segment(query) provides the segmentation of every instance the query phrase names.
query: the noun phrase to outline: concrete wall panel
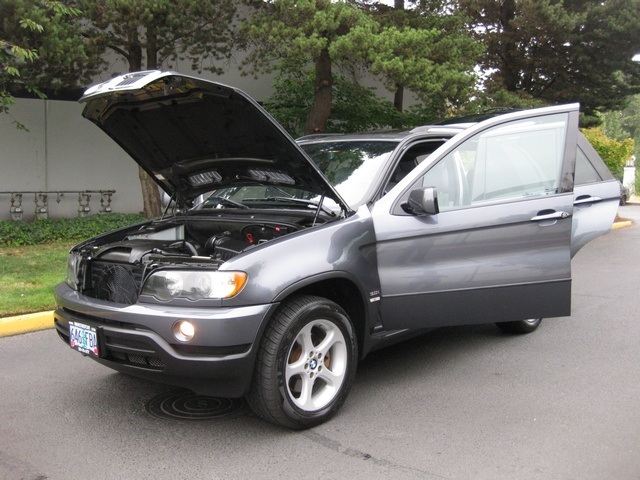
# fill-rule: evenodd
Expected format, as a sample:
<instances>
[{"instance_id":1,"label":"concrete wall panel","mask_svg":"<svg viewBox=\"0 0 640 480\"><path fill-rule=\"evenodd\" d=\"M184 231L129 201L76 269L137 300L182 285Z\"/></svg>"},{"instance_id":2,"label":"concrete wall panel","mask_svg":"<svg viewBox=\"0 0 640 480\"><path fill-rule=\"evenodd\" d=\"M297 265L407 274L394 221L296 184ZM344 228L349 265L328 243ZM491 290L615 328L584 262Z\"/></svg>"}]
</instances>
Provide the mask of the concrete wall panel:
<instances>
[{"instance_id":1,"label":"concrete wall panel","mask_svg":"<svg viewBox=\"0 0 640 480\"><path fill-rule=\"evenodd\" d=\"M0 115L0 192L21 191L39 191L46 192L116 189L111 205L113 212L134 213L142 211L142 203L137 164L97 127L81 116L82 106L76 102L45 100L17 99L10 113L28 128L28 132L17 130L10 115ZM49 217L72 217L78 214L78 194L65 194L60 197L54 194L49 196ZM24 195L22 205L25 220L35 218L34 194ZM0 220L10 219L11 195L0 193ZM90 203L91 213L97 213L100 209L100 195L92 194Z\"/></svg>"},{"instance_id":2,"label":"concrete wall panel","mask_svg":"<svg viewBox=\"0 0 640 480\"><path fill-rule=\"evenodd\" d=\"M81 116L83 105L74 102L50 101L48 109L48 130L47 134L48 154L48 184L50 190L117 190L112 199L112 208L114 212L135 213L142 211L142 201L137 164L99 128ZM99 195L92 195L91 204L92 212L99 212ZM77 211L77 195L74 199L74 211Z\"/></svg>"}]
</instances>

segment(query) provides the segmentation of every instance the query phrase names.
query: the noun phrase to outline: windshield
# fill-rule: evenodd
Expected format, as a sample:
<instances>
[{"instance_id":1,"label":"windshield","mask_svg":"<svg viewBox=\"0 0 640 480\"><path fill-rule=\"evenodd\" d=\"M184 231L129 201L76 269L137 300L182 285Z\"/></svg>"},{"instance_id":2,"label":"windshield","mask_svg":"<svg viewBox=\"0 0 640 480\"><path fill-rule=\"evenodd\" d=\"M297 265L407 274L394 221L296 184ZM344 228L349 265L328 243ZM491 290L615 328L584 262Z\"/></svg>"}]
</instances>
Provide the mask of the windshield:
<instances>
[{"instance_id":1,"label":"windshield","mask_svg":"<svg viewBox=\"0 0 640 480\"><path fill-rule=\"evenodd\" d=\"M194 208L198 210L219 209L238 209L279 208L311 210L316 211L321 200L320 210L326 215L333 216L341 211L339 205L330 199L322 198L314 193L292 187L286 187L274 185L245 185L221 188L204 195L203 200Z\"/></svg>"},{"instance_id":2,"label":"windshield","mask_svg":"<svg viewBox=\"0 0 640 480\"><path fill-rule=\"evenodd\" d=\"M302 144L301 148L311 157L323 173L345 201L355 210L359 206L367 201L366 195L373 182L386 163L391 153L398 144L393 141L331 141L333 142L310 143Z\"/></svg>"}]
</instances>

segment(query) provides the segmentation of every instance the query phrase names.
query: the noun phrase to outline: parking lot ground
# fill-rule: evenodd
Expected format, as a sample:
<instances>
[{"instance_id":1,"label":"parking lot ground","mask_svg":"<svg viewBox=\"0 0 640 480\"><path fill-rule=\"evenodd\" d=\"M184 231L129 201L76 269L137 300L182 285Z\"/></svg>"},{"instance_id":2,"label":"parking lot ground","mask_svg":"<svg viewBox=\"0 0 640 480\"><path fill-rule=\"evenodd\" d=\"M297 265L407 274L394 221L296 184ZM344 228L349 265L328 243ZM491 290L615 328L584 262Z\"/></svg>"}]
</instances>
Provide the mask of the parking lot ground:
<instances>
[{"instance_id":1,"label":"parking lot ground","mask_svg":"<svg viewBox=\"0 0 640 480\"><path fill-rule=\"evenodd\" d=\"M640 332L638 292L640 288L640 206L621 207L621 215L636 223L596 239L579 252L572 263L573 309L571 317L544 320L537 332L523 336L505 335L492 325L444 328L374 353L361 362L350 397L335 419L311 430L296 433L278 428L254 417L246 407L231 415L205 420L162 419L149 410L155 400L177 392L173 389L113 372L67 348L52 329L0 339L0 478L61 480L76 479L235 479L292 477L368 479L431 479L615 480L640 478ZM197 399L194 408L202 408L212 401Z\"/></svg>"}]
</instances>

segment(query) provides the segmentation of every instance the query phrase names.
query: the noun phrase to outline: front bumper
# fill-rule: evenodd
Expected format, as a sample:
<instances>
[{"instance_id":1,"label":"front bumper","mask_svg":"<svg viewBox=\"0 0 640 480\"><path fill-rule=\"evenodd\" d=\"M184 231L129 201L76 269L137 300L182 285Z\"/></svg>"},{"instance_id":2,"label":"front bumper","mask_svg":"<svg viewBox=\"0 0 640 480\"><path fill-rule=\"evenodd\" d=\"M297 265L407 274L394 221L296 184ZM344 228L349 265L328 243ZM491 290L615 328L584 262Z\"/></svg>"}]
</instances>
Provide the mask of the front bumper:
<instances>
[{"instance_id":1,"label":"front bumper","mask_svg":"<svg viewBox=\"0 0 640 480\"><path fill-rule=\"evenodd\" d=\"M54 314L55 327L61 339L69 345L69 321L76 321L96 328L101 355L91 358L111 368L153 381L188 388L201 394L231 397L239 397L247 393L252 378L257 341L266 321L277 306L273 304L228 308L224 307L212 308L179 307L146 304L120 305L83 296L63 283L55 288L57 308ZM190 343L177 341L172 332L174 323L186 318L195 325L196 334Z\"/></svg>"}]
</instances>

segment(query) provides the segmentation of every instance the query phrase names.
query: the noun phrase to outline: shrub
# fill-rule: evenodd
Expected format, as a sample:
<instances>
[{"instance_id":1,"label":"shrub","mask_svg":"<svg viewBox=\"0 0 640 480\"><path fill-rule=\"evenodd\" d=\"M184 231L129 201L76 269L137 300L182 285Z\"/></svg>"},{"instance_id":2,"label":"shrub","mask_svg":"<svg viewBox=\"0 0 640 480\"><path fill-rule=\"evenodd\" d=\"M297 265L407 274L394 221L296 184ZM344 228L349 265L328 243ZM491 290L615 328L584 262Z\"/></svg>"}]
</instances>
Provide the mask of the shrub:
<instances>
[{"instance_id":1,"label":"shrub","mask_svg":"<svg viewBox=\"0 0 640 480\"><path fill-rule=\"evenodd\" d=\"M600 128L590 128L582 130L583 134L602 158L614 176L622 181L623 174L623 170L627 160L632 156L635 145L633 139L629 138L619 141L607 136Z\"/></svg>"},{"instance_id":2,"label":"shrub","mask_svg":"<svg viewBox=\"0 0 640 480\"><path fill-rule=\"evenodd\" d=\"M0 221L0 246L11 247L42 244L57 242L63 242L80 241L128 225L144 221L145 217L135 214L112 214L104 215L96 214L88 217L78 218L39 219L30 222L20 221Z\"/></svg>"}]
</instances>

